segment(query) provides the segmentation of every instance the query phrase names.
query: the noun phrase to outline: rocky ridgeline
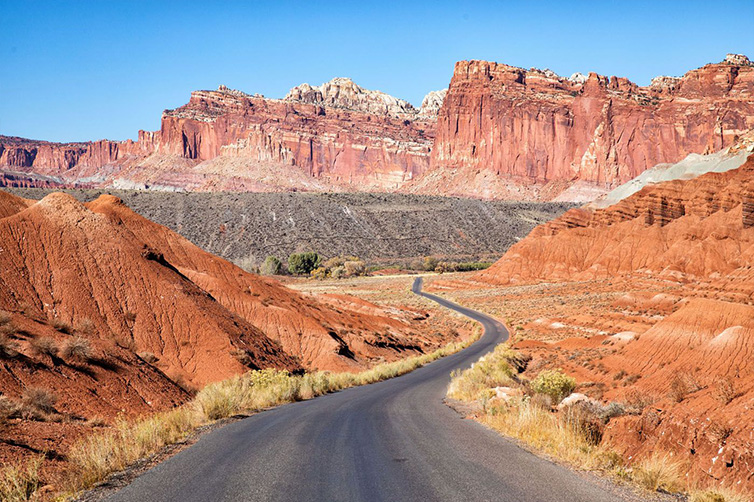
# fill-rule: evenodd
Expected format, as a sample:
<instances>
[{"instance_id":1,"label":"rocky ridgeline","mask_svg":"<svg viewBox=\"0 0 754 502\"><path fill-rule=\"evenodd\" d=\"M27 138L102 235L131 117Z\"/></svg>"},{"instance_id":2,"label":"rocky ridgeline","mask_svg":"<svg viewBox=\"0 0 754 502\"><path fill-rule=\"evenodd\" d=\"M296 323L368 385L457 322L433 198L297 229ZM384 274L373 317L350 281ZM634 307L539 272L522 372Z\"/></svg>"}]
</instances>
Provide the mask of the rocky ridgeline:
<instances>
[{"instance_id":1,"label":"rocky ridgeline","mask_svg":"<svg viewBox=\"0 0 754 502\"><path fill-rule=\"evenodd\" d=\"M408 102L380 91L363 89L348 78L335 78L319 86L311 86L308 82L292 88L286 96L285 100L306 103L328 107L340 108L374 114L413 119L420 115L420 111Z\"/></svg>"},{"instance_id":2,"label":"rocky ridgeline","mask_svg":"<svg viewBox=\"0 0 754 502\"><path fill-rule=\"evenodd\" d=\"M419 116L436 118L447 94L447 89L443 89L441 90L429 92L423 99L419 113Z\"/></svg>"},{"instance_id":3,"label":"rocky ridgeline","mask_svg":"<svg viewBox=\"0 0 754 502\"><path fill-rule=\"evenodd\" d=\"M656 164L677 162L691 153L710 153L730 146L737 137L754 127L754 67L744 55L729 54L723 62L693 70L680 77L659 76L644 88L622 77L577 73L565 78L550 70L527 69L485 61L457 62L448 90L429 92L418 109L407 102L379 91L364 89L348 78L337 78L316 87L305 83L293 88L284 99L270 99L221 86L213 91L195 91L186 105L163 113L160 132L140 132L138 141L67 144L0 140L0 169L16 173L0 183L32 185L40 174L62 184L101 187L120 186L200 191L271 191L294 190L341 191L407 191L412 193L526 200L588 200L631 179Z\"/></svg>"}]
</instances>

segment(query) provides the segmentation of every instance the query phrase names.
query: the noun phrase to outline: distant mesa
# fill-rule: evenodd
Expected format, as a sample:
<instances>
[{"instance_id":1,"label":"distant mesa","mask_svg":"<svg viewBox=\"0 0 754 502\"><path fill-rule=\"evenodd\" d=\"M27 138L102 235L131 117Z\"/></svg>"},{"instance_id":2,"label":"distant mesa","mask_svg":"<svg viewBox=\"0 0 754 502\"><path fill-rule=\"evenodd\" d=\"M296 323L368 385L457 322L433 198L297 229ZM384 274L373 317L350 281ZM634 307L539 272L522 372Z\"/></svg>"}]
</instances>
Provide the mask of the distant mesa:
<instances>
[{"instance_id":1,"label":"distant mesa","mask_svg":"<svg viewBox=\"0 0 754 502\"><path fill-rule=\"evenodd\" d=\"M429 92L418 109L408 102L376 90L365 89L348 78L336 78L320 85L302 84L291 89L284 99L271 99L221 86L216 90L194 91L186 105L163 112L160 131L140 131L138 141L100 141L64 144L0 137L0 186L62 186L144 188L159 190L217 191L391 191L497 199L587 201L604 194L657 164L678 162L690 154L705 154L723 150L754 126L754 67L745 55L728 54L722 63L710 64L679 77L659 76L644 88L622 77L575 73L566 79L550 70L527 69L485 61L458 61L447 89Z\"/></svg>"}]
</instances>

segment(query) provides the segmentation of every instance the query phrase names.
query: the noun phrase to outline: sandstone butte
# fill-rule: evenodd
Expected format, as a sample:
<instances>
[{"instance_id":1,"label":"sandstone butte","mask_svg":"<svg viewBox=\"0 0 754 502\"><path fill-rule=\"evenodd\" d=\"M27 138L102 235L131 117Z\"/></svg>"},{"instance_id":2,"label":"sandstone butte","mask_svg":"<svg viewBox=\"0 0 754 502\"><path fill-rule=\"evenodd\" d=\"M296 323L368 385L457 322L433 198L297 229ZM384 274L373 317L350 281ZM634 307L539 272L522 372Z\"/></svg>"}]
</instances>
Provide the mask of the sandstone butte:
<instances>
[{"instance_id":1,"label":"sandstone butte","mask_svg":"<svg viewBox=\"0 0 754 502\"><path fill-rule=\"evenodd\" d=\"M577 376L580 381L597 383L611 389L605 399L623 400L632 395L655 396L640 415L626 416L609 422L606 438L628 457L636 459L651 455L653 451L671 451L690 466L690 477L708 483L725 483L754 491L754 446L751 435L754 411L751 406L754 393L754 225L754 155L739 168L722 173L711 172L690 180L674 180L648 186L606 209L576 208L553 221L536 228L529 236L512 247L497 263L474 279L498 287L515 284L560 283L565 289L581 283L585 302L593 291L616 297L613 311L604 311L603 318L620 319L650 326L639 334L597 335L554 343L520 342L519 346L545 353L552 363ZM571 360L587 351L606 351L597 361L574 364ZM619 370L625 375L636 375L631 383L616 387L613 374ZM688 393L675 400L669 397L680 381ZM564 318L579 318L562 306ZM730 389L721 400L721 384Z\"/></svg>"},{"instance_id":2,"label":"sandstone butte","mask_svg":"<svg viewBox=\"0 0 754 502\"><path fill-rule=\"evenodd\" d=\"M659 163L676 162L691 153L709 153L733 144L737 135L754 127L754 67L745 56L729 55L722 63L710 64L679 77L656 77L648 87L641 87L624 78L577 74L565 79L548 70L525 69L484 61L457 62L448 90L428 93L419 111L406 102L378 91L365 90L348 79L337 78L320 86L303 85L293 88L284 99L270 99L222 87L216 91L194 91L187 105L163 112L160 132L139 131L138 140L60 144L9 137L0 137L0 185L84 186L175 190L306 191L408 191L416 193L533 200L589 200Z\"/></svg>"}]
</instances>

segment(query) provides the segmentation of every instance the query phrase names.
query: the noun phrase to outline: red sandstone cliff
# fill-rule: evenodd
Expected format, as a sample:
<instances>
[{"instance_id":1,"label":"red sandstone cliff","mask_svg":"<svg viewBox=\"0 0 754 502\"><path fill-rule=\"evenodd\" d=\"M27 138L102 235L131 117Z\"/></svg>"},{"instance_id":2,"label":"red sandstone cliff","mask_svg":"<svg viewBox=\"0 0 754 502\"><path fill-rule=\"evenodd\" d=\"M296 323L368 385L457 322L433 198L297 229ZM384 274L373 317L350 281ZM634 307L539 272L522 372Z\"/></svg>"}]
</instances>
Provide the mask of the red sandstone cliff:
<instances>
[{"instance_id":1,"label":"red sandstone cliff","mask_svg":"<svg viewBox=\"0 0 754 502\"><path fill-rule=\"evenodd\" d=\"M217 91L195 91L186 105L163 113L160 132L140 132L138 141L59 144L0 137L0 184L19 185L51 184L169 189L264 191L295 190L401 190L419 193L521 199L587 200L661 162L676 162L688 154L716 151L732 143L737 135L754 128L754 67L746 58L729 56L723 63L710 64L679 77L657 77L649 87L640 87L624 78L577 74L567 79L548 71L528 70L491 62L467 61L458 62L447 94L441 91L428 94L420 110L385 93L364 89L342 77L316 87L306 84L293 88L282 101L220 87Z\"/></svg>"},{"instance_id":2,"label":"red sandstone cliff","mask_svg":"<svg viewBox=\"0 0 754 502\"><path fill-rule=\"evenodd\" d=\"M606 188L625 182L658 163L677 162L690 153L710 153L730 145L738 135L754 128L754 66L745 58L728 56L723 63L706 65L679 78L659 77L649 87L640 87L624 78L600 76L594 73L563 78L549 71L529 70L483 61L464 61L457 63L447 96L439 115L429 174L411 187L411 191L444 192L449 186L453 195L553 198L571 182L584 182Z\"/></svg>"},{"instance_id":3,"label":"red sandstone cliff","mask_svg":"<svg viewBox=\"0 0 754 502\"><path fill-rule=\"evenodd\" d=\"M299 96L301 100L271 100L221 88L217 91L198 91L193 93L188 104L175 110L164 112L159 151L205 162L218 157L241 157L251 164L264 162L300 168L313 178L325 178L336 183L365 183L370 186L390 189L424 171L428 165L428 157L433 137L433 121L418 118L418 113L395 115L388 110L363 111L348 101L342 106L335 106L336 101L318 101L315 96Z\"/></svg>"},{"instance_id":4,"label":"red sandstone cliff","mask_svg":"<svg viewBox=\"0 0 754 502\"><path fill-rule=\"evenodd\" d=\"M87 143L59 144L0 136L0 166L9 175L0 178L0 184L21 186L45 184L172 188L195 190L233 190L262 191L291 189L314 190L351 189L392 190L427 169L434 132L434 120L442 95L433 92L420 111L408 103L378 91L365 90L347 79L336 79L317 88L304 84L295 88L282 100L268 99L258 95L250 95L222 86L216 91L195 91L186 105L163 113L161 130L156 132L140 131L138 141L113 142L105 140Z\"/></svg>"}]
</instances>

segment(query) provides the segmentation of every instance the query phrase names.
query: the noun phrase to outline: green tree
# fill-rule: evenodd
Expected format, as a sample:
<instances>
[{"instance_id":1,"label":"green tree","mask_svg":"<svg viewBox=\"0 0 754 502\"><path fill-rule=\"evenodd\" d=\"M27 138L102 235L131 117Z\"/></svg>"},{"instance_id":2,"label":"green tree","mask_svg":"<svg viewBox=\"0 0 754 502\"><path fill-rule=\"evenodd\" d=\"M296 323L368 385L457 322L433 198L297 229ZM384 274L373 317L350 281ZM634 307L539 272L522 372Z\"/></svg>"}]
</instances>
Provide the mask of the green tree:
<instances>
[{"instance_id":1,"label":"green tree","mask_svg":"<svg viewBox=\"0 0 754 502\"><path fill-rule=\"evenodd\" d=\"M266 257L260 269L261 274L266 275L280 275L282 268L282 262L276 257L271 255Z\"/></svg>"},{"instance_id":2,"label":"green tree","mask_svg":"<svg viewBox=\"0 0 754 502\"><path fill-rule=\"evenodd\" d=\"M314 252L307 252L305 253L295 253L290 255L288 259L288 271L293 274L298 275L307 275L311 273L311 271L318 267L320 263L320 258L318 254Z\"/></svg>"}]
</instances>

